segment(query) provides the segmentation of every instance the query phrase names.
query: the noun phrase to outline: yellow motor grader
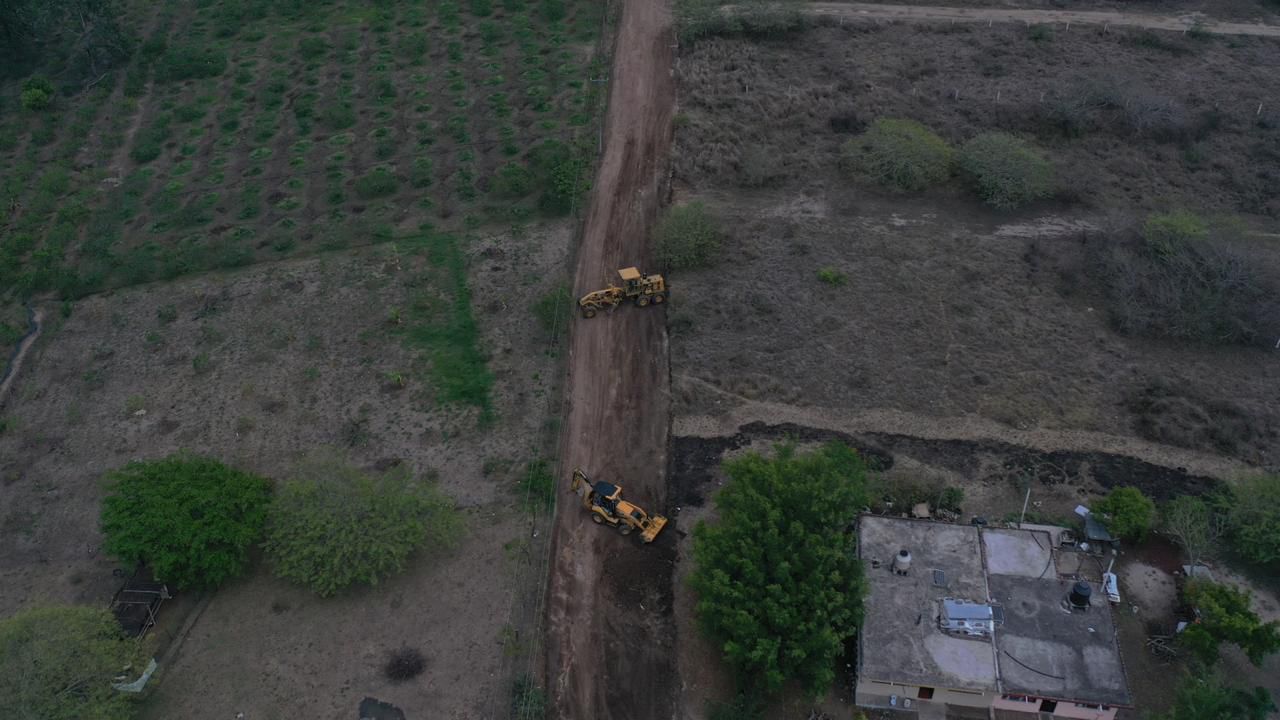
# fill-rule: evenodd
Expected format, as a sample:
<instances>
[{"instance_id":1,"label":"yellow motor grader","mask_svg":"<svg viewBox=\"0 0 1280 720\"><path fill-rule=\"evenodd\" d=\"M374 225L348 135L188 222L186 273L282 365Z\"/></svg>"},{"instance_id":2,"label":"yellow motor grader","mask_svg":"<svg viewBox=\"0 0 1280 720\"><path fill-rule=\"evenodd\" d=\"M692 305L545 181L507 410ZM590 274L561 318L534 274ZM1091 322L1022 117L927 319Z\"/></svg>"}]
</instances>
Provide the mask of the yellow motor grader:
<instances>
[{"instance_id":1,"label":"yellow motor grader","mask_svg":"<svg viewBox=\"0 0 1280 720\"><path fill-rule=\"evenodd\" d=\"M615 307L625 300L631 299L639 307L663 303L669 297L669 290L662 275L643 275L635 266L618 270L621 286L611 285L603 289L594 291L581 297L579 301L580 309L584 318L594 317L598 311Z\"/></svg>"},{"instance_id":2,"label":"yellow motor grader","mask_svg":"<svg viewBox=\"0 0 1280 720\"><path fill-rule=\"evenodd\" d=\"M621 498L622 487L603 481L592 483L581 469L575 469L572 476L571 491L581 496L585 508L590 511L592 520L597 524L607 524L618 528L621 534L626 535L638 530L643 541L648 544L655 539L668 522L667 518L659 515L651 516L639 507Z\"/></svg>"}]
</instances>

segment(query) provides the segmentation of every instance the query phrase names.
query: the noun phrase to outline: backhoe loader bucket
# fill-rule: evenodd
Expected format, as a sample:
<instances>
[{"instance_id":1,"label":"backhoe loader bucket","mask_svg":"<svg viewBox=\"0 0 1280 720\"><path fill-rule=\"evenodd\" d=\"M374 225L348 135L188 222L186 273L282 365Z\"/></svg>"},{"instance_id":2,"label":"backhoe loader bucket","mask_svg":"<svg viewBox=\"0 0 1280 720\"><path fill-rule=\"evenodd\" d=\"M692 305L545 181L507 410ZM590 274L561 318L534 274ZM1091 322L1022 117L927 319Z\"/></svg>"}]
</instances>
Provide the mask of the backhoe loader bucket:
<instances>
[{"instance_id":1,"label":"backhoe loader bucket","mask_svg":"<svg viewBox=\"0 0 1280 720\"><path fill-rule=\"evenodd\" d=\"M652 543L668 522L668 519L663 516L652 516L648 525L643 531L640 538L646 543Z\"/></svg>"}]
</instances>

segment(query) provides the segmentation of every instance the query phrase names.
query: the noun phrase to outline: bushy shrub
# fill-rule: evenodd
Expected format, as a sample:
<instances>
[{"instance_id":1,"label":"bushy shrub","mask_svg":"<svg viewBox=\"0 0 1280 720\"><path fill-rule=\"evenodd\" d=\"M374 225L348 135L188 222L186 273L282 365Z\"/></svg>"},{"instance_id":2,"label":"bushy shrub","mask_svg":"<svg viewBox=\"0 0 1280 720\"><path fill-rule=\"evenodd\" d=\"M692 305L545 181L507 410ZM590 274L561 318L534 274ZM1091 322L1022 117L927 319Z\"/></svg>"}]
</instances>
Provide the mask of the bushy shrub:
<instances>
[{"instance_id":1,"label":"bushy shrub","mask_svg":"<svg viewBox=\"0 0 1280 720\"><path fill-rule=\"evenodd\" d=\"M512 690L512 717L516 720L543 720L546 716L546 697L544 692L529 675L522 674L516 678Z\"/></svg>"},{"instance_id":2,"label":"bushy shrub","mask_svg":"<svg viewBox=\"0 0 1280 720\"><path fill-rule=\"evenodd\" d=\"M425 546L440 548L452 545L461 529L461 521L452 501L430 481L414 479L404 466L379 475L363 473L336 457L317 457L304 464L281 488L271 506L266 545L279 576L307 586L322 597L333 595L356 583L373 585L404 568L413 552Z\"/></svg>"},{"instance_id":3,"label":"bushy shrub","mask_svg":"<svg viewBox=\"0 0 1280 720\"><path fill-rule=\"evenodd\" d=\"M1185 248L1188 244L1205 239L1208 235L1209 229L1207 224L1200 216L1185 210L1181 210L1168 213L1158 213L1150 215L1143 224L1141 234L1148 248L1161 257L1172 258Z\"/></svg>"},{"instance_id":4,"label":"bushy shrub","mask_svg":"<svg viewBox=\"0 0 1280 720\"><path fill-rule=\"evenodd\" d=\"M156 64L155 78L161 82L177 82L194 79L209 78L220 76L225 70L227 62L225 52L215 47L184 44L169 48Z\"/></svg>"},{"instance_id":5,"label":"bushy shrub","mask_svg":"<svg viewBox=\"0 0 1280 720\"><path fill-rule=\"evenodd\" d=\"M398 189L398 182L396 176L385 168L378 168L357 179L355 183L355 190L362 199L373 199L393 195Z\"/></svg>"},{"instance_id":6,"label":"bushy shrub","mask_svg":"<svg viewBox=\"0 0 1280 720\"><path fill-rule=\"evenodd\" d=\"M1150 218L1134 239L1111 244L1101 256L1098 271L1106 286L1111 320L1121 332L1216 344L1249 344L1270 339L1280 328L1276 315L1278 304L1270 287L1275 281L1264 274L1264 267L1233 249L1230 230L1209 228L1188 213L1176 213Z\"/></svg>"},{"instance_id":7,"label":"bushy shrub","mask_svg":"<svg viewBox=\"0 0 1280 720\"><path fill-rule=\"evenodd\" d=\"M324 55L329 49L329 44L323 37L306 37L299 42L299 55L306 60L314 60Z\"/></svg>"},{"instance_id":8,"label":"bushy shrub","mask_svg":"<svg viewBox=\"0 0 1280 720\"><path fill-rule=\"evenodd\" d=\"M512 162L504 164L495 174L490 185L491 192L498 198L516 199L524 197L533 191L535 182L534 175L527 167L519 163Z\"/></svg>"},{"instance_id":9,"label":"bushy shrub","mask_svg":"<svg viewBox=\"0 0 1280 720\"><path fill-rule=\"evenodd\" d=\"M744 0L728 10L719 0L677 0L674 9L675 23L679 39L683 42L692 42L701 38L719 35L745 35L753 37L769 37L782 35L803 29L806 25L806 18L797 3L774 0Z\"/></svg>"},{"instance_id":10,"label":"bushy shrub","mask_svg":"<svg viewBox=\"0 0 1280 720\"><path fill-rule=\"evenodd\" d=\"M1106 516L1107 527L1113 535L1134 542L1141 542L1149 531L1155 518L1155 502L1144 495L1138 488L1125 486L1113 489L1103 500L1096 504L1094 510Z\"/></svg>"},{"instance_id":11,"label":"bushy shrub","mask_svg":"<svg viewBox=\"0 0 1280 720\"><path fill-rule=\"evenodd\" d=\"M107 474L107 497L103 500L102 523L106 551L127 564L147 563L158 580L180 587L212 588L240 574L248 564L248 551L261 535L271 488L265 479L230 468L213 459L180 453L160 460L134 462Z\"/></svg>"},{"instance_id":12,"label":"bushy shrub","mask_svg":"<svg viewBox=\"0 0 1280 720\"><path fill-rule=\"evenodd\" d=\"M820 281L828 285L835 286L841 286L847 283L848 279L846 274L834 267L824 267L819 269L817 274Z\"/></svg>"},{"instance_id":13,"label":"bushy shrub","mask_svg":"<svg viewBox=\"0 0 1280 720\"><path fill-rule=\"evenodd\" d=\"M36 112L47 109L53 102L55 95L55 90L51 81L42 76L32 76L23 83L20 98L21 105L26 110Z\"/></svg>"},{"instance_id":14,"label":"bushy shrub","mask_svg":"<svg viewBox=\"0 0 1280 720\"><path fill-rule=\"evenodd\" d=\"M875 121L867 131L846 143L842 149L846 166L855 172L864 174L885 187L906 192L918 191L948 179L954 152L946 142L923 125L911 120L882 118Z\"/></svg>"},{"instance_id":15,"label":"bushy shrub","mask_svg":"<svg viewBox=\"0 0 1280 720\"><path fill-rule=\"evenodd\" d=\"M528 163L538 186L546 188L539 199L539 208L545 214L554 216L567 214L572 211L589 187L587 172L589 165L585 154L571 145L554 140L548 140L534 147L528 154Z\"/></svg>"},{"instance_id":16,"label":"bushy shrub","mask_svg":"<svg viewBox=\"0 0 1280 720\"><path fill-rule=\"evenodd\" d=\"M0 718L38 718L42 720L128 720L134 716L132 698L110 687L124 668L140 659L140 645L124 638L120 626L107 609L65 606L29 609L0 621Z\"/></svg>"},{"instance_id":17,"label":"bushy shrub","mask_svg":"<svg viewBox=\"0 0 1280 720\"><path fill-rule=\"evenodd\" d=\"M517 483L516 493L522 505L531 513L554 510L557 484L553 474L551 464L546 460L540 459L528 463L523 475Z\"/></svg>"},{"instance_id":18,"label":"bushy shrub","mask_svg":"<svg viewBox=\"0 0 1280 720\"><path fill-rule=\"evenodd\" d=\"M663 267L674 270L693 269L710 265L722 245L723 234L718 220L708 212L702 202L695 202L684 205L672 207L657 225L654 232L657 257Z\"/></svg>"},{"instance_id":19,"label":"bushy shrub","mask_svg":"<svg viewBox=\"0 0 1280 720\"><path fill-rule=\"evenodd\" d=\"M992 207L1003 210L1014 209L1048 196L1053 190L1053 171L1050 163L1025 141L1005 133L994 132L979 135L968 141L961 147L958 158L959 167L968 178L981 198Z\"/></svg>"},{"instance_id":20,"label":"bushy shrub","mask_svg":"<svg viewBox=\"0 0 1280 720\"><path fill-rule=\"evenodd\" d=\"M1216 673L1208 674L1198 671L1178 679L1176 695L1173 706L1165 712L1149 716L1151 720L1266 720L1270 711L1276 709L1269 693L1263 687L1254 687L1251 691L1235 687L1227 683Z\"/></svg>"},{"instance_id":21,"label":"bushy shrub","mask_svg":"<svg viewBox=\"0 0 1280 720\"><path fill-rule=\"evenodd\" d=\"M566 331L568 327L569 310L573 304L573 299L568 284L562 283L541 296L534 304L533 311L543 331L549 334Z\"/></svg>"},{"instance_id":22,"label":"bushy shrub","mask_svg":"<svg viewBox=\"0 0 1280 720\"><path fill-rule=\"evenodd\" d=\"M1241 557L1248 561L1259 565L1280 568L1280 476L1260 475L1243 480L1234 485L1225 499L1225 511L1227 519L1227 538L1232 549Z\"/></svg>"}]
</instances>

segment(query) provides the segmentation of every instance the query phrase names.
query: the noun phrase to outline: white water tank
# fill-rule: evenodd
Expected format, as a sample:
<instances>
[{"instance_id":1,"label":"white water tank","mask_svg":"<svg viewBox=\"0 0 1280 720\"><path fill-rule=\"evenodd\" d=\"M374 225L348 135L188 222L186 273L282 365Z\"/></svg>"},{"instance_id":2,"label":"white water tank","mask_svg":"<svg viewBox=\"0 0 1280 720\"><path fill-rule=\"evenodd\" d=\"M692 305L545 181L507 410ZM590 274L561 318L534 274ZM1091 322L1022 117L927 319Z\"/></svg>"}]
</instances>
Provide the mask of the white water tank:
<instances>
[{"instance_id":1,"label":"white water tank","mask_svg":"<svg viewBox=\"0 0 1280 720\"><path fill-rule=\"evenodd\" d=\"M904 548L895 556L893 563L893 569L896 574L902 575L906 575L910 569L912 557L910 551Z\"/></svg>"}]
</instances>

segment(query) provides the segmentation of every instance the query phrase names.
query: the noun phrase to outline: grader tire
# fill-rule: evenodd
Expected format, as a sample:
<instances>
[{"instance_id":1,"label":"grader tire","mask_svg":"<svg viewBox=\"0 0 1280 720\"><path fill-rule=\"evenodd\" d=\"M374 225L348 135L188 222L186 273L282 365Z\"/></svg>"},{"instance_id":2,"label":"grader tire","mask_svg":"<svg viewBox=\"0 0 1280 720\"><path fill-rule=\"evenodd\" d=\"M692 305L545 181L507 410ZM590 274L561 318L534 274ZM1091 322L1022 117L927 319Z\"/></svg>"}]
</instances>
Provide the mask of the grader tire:
<instances>
[{"instance_id":1,"label":"grader tire","mask_svg":"<svg viewBox=\"0 0 1280 720\"><path fill-rule=\"evenodd\" d=\"M592 518L593 522L599 525L603 524L604 520L599 513L592 513Z\"/></svg>"},{"instance_id":2,"label":"grader tire","mask_svg":"<svg viewBox=\"0 0 1280 720\"><path fill-rule=\"evenodd\" d=\"M664 302L666 298L665 294L659 294L653 296L653 304L659 304Z\"/></svg>"},{"instance_id":3,"label":"grader tire","mask_svg":"<svg viewBox=\"0 0 1280 720\"><path fill-rule=\"evenodd\" d=\"M588 319L594 317L596 314L596 310L593 308L582 308L582 316Z\"/></svg>"},{"instance_id":4,"label":"grader tire","mask_svg":"<svg viewBox=\"0 0 1280 720\"><path fill-rule=\"evenodd\" d=\"M642 307L646 307L650 302L650 297L645 295L640 295L635 301L637 306Z\"/></svg>"},{"instance_id":5,"label":"grader tire","mask_svg":"<svg viewBox=\"0 0 1280 720\"><path fill-rule=\"evenodd\" d=\"M619 524L619 532L624 536L630 535L633 529L629 524L624 522Z\"/></svg>"}]
</instances>

